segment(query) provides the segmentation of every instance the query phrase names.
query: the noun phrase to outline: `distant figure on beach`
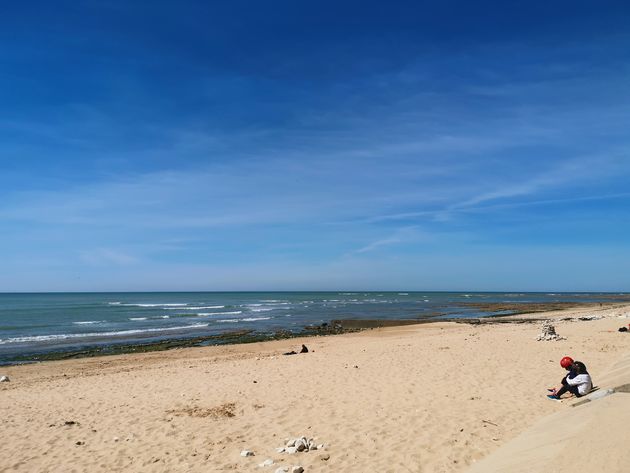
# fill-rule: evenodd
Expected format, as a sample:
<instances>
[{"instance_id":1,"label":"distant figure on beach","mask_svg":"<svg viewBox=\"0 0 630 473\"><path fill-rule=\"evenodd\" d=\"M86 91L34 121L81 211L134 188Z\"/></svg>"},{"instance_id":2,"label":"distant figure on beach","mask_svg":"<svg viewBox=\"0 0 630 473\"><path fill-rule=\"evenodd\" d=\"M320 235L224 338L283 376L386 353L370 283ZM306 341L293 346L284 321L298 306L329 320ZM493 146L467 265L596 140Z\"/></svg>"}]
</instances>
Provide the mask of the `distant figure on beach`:
<instances>
[{"instance_id":1,"label":"distant figure on beach","mask_svg":"<svg viewBox=\"0 0 630 473\"><path fill-rule=\"evenodd\" d=\"M307 349L306 345L302 344L302 347L299 353L307 353L309 352L308 347ZM292 351L290 352L285 353L282 355L291 355L298 354L298 352L294 351Z\"/></svg>"},{"instance_id":2,"label":"distant figure on beach","mask_svg":"<svg viewBox=\"0 0 630 473\"><path fill-rule=\"evenodd\" d=\"M557 390L554 388L550 389L551 393L546 397L556 400L560 399L563 394L569 392L577 397L580 397L588 393L592 388L592 381L585 364L579 361L575 361L571 358L567 356L561 359L560 365L570 372L561 380L562 387Z\"/></svg>"}]
</instances>

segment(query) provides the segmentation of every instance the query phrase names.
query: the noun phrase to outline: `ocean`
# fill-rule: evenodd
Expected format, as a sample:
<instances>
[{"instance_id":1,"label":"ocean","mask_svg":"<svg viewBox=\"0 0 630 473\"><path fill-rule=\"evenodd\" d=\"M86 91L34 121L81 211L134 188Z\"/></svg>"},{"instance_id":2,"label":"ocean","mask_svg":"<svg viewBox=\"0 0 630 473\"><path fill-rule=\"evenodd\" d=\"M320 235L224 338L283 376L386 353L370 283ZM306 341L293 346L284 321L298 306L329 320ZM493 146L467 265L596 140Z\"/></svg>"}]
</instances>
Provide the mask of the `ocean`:
<instances>
[{"instance_id":1,"label":"ocean","mask_svg":"<svg viewBox=\"0 0 630 473\"><path fill-rule=\"evenodd\" d=\"M111 293L0 293L0 364L29 361L44 353L89 350L95 347L136 344L225 334L237 330L249 330L262 335L282 331L298 334L307 326L327 323L335 319L446 319L490 316L498 313L481 309L474 304L504 303L607 302L617 300L625 295L602 293L508 293L402 292L189 292Z\"/></svg>"}]
</instances>

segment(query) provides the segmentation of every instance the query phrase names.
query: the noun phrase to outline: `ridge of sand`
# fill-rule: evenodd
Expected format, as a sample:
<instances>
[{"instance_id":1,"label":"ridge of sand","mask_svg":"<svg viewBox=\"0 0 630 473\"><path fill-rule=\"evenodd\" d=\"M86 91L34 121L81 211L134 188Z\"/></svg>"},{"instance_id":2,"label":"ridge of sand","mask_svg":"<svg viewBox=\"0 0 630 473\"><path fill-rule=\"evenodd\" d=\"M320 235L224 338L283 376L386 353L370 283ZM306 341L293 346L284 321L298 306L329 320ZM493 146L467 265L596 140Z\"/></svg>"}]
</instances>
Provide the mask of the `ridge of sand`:
<instances>
[{"instance_id":1,"label":"ridge of sand","mask_svg":"<svg viewBox=\"0 0 630 473\"><path fill-rule=\"evenodd\" d=\"M370 330L359 333L231 346L198 348L6 367L0 371L10 376L12 382L0 384L1 445L0 472L109 471L149 472L158 471L212 472L235 471L273 471L280 466L303 465L306 472L455 472L462 471L517 436L543 416L608 405L606 398L578 408L545 399L545 388L556 383L563 374L557 362L565 353L586 362L596 384L600 384L600 373L615 372L614 363L628 353L629 335L617 332L618 326L629 323L630 305L619 304L611 307L580 309L544 314L555 319L558 333L568 339L555 342L536 342L540 324L464 325L449 322ZM274 452L287 438L301 436L315 437L330 458L324 462L317 451L288 456ZM284 357L281 353L298 348L305 342L311 353ZM558 318L586 316L603 317L595 321L562 320ZM256 452L254 457L242 458L239 453L245 448ZM269 468L257 467L268 457L276 462ZM601 448L597 455L616 453Z\"/></svg>"},{"instance_id":2,"label":"ridge of sand","mask_svg":"<svg viewBox=\"0 0 630 473\"><path fill-rule=\"evenodd\" d=\"M612 367L610 371L601 377L597 390L579 400L573 400L569 403L573 409L566 409L541 419L530 428L469 469L467 473L490 473L507 472L516 473L552 471L591 471L624 472L630 470L630 451L627 447L630 436L630 357L626 355Z\"/></svg>"}]
</instances>

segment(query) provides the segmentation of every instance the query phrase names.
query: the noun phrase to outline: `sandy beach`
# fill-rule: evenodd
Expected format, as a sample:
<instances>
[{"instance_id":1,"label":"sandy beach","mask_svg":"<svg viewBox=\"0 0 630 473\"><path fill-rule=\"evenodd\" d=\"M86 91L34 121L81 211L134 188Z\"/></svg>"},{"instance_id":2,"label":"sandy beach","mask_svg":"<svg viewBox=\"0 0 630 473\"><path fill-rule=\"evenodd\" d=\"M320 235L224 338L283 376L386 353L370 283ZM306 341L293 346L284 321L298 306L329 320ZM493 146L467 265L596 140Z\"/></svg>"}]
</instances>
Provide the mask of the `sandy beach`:
<instances>
[{"instance_id":1,"label":"sandy beach","mask_svg":"<svg viewBox=\"0 0 630 473\"><path fill-rule=\"evenodd\" d=\"M501 447L545 416L570 408L570 402L549 402L545 388L556 385L564 373L557 362L566 354L585 362L595 382L629 352L630 335L616 331L630 320L630 304L611 304L535 315L531 317L553 318L558 333L567 340L536 342L541 323L468 325L448 322L369 330L358 333L230 346L182 349L163 352L82 359L0 368L12 381L0 384L1 445L0 471L34 472L161 471L204 472L239 471L276 471L278 467L300 465L308 472L461 472ZM323 449L289 455L275 451L289 439L302 436L314 439ZM311 352L285 357L284 352L299 349L304 342ZM242 458L241 450L251 450L256 455ZM274 460L271 466L259 467L267 459Z\"/></svg>"}]
</instances>

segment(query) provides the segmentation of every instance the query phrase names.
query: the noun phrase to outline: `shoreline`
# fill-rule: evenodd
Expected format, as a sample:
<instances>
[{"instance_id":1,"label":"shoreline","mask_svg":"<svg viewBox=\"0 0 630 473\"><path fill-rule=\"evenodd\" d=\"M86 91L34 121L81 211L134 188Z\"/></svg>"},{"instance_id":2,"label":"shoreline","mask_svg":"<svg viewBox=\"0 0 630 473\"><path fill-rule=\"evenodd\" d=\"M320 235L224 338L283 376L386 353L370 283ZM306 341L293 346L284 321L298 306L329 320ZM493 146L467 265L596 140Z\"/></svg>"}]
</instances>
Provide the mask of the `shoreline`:
<instances>
[{"instance_id":1,"label":"shoreline","mask_svg":"<svg viewBox=\"0 0 630 473\"><path fill-rule=\"evenodd\" d=\"M557 382L562 373L557 360L566 353L586 362L596 384L618 359L628 353L628 335L615 330L630 322L630 303L597 310L584 308L543 313L566 339L554 342L537 342L539 323L487 323L475 324L447 322L379 328L341 335L290 339L248 344L215 346L11 366L1 369L12 381L0 384L0 414L4 420L0 437L6 454L0 461L0 471L50 471L69 468L79 471L262 471L273 471L280 466L303 465L307 473L335 471L388 471L461 472L511 440L542 417L571 407L568 403L549 402L545 396L547 387ZM292 455L276 453L285 440L303 435L325 445L324 450ZM282 355L303 343L308 345L310 353L287 356ZM275 465L264 469L257 465L270 458ZM255 457L240 457L241 450L255 451ZM537 318L541 315L513 317L513 320Z\"/></svg>"},{"instance_id":2,"label":"shoreline","mask_svg":"<svg viewBox=\"0 0 630 473\"><path fill-rule=\"evenodd\" d=\"M551 311L565 311L583 309L592 309L596 310L616 307L626 302L599 302L493 303L462 302L461 307L472 307L487 315L476 317L445 317L445 313L438 313L416 319L334 319L318 325L307 325L297 332L282 330L271 332L259 332L253 329L229 331L221 334L191 337L171 338L149 342L120 342L96 344L91 346L82 346L40 351L34 350L23 355L16 355L0 363L0 367L71 359L162 351L185 348L255 343L286 339L336 335L377 328L448 322L467 323L471 324L486 323L490 319L504 323L516 323L511 319L516 316L531 316L527 318L530 322L533 315Z\"/></svg>"}]
</instances>

